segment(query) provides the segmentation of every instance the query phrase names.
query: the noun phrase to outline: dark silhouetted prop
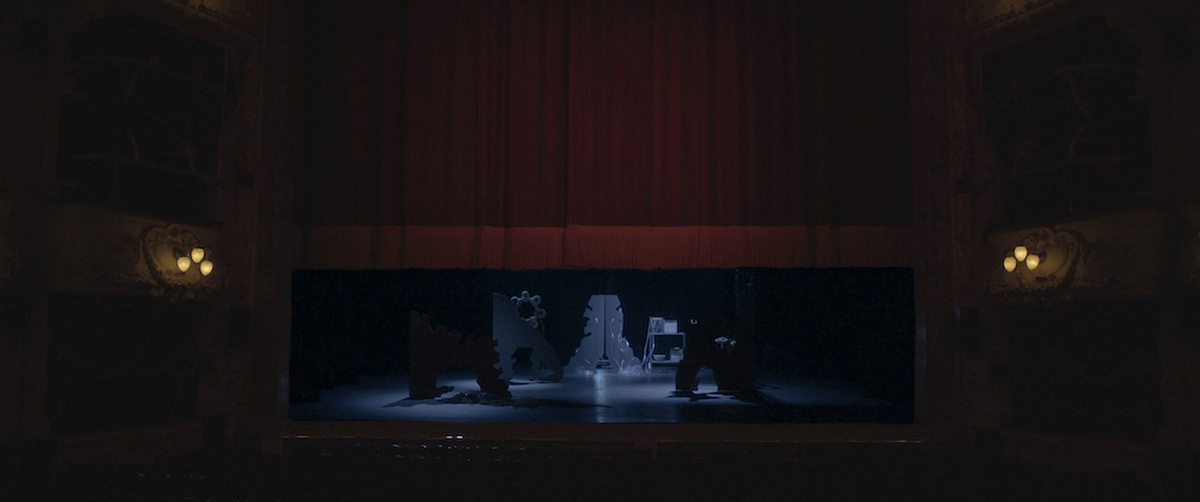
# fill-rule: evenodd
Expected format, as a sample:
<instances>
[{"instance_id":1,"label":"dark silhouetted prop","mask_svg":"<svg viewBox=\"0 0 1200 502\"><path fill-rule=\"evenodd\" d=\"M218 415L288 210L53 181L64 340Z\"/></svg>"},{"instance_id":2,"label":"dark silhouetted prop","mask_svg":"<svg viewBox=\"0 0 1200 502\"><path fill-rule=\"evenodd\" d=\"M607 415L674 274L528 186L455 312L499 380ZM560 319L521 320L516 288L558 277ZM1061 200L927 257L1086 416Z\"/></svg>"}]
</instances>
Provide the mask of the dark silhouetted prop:
<instances>
[{"instance_id":1,"label":"dark silhouetted prop","mask_svg":"<svg viewBox=\"0 0 1200 502\"><path fill-rule=\"evenodd\" d=\"M434 399L453 389L452 387L437 387L436 375L455 366L466 365L476 374L481 391L500 396L511 397L507 382L500 378L501 370L496 367L501 360L495 349L497 342L488 338L474 337L465 337L454 330L443 327L431 328L427 315L413 311L410 315L409 349L410 367L410 399Z\"/></svg>"},{"instance_id":2,"label":"dark silhouetted prop","mask_svg":"<svg viewBox=\"0 0 1200 502\"><path fill-rule=\"evenodd\" d=\"M714 323L697 325L684 351L684 358L679 364L676 375L676 389L678 393L689 394L698 389L698 372L705 365L711 369L719 391L734 393L740 395L751 395L755 392L755 344L749 330L742 329L738 323L722 320Z\"/></svg>"},{"instance_id":3,"label":"dark silhouetted prop","mask_svg":"<svg viewBox=\"0 0 1200 502\"><path fill-rule=\"evenodd\" d=\"M523 291L520 297L507 298L503 295L492 293L493 316L492 321L493 333L501 371L499 378L505 381L510 381L514 375L513 355L519 348L530 348L531 379L539 380L560 381L563 375L563 368L556 351L546 340L544 332L544 323L539 322L545 315L545 311L540 308L540 295L529 296L528 291ZM541 378L539 373L543 367L550 370L549 377ZM523 306L530 307L527 316L519 308Z\"/></svg>"}]
</instances>

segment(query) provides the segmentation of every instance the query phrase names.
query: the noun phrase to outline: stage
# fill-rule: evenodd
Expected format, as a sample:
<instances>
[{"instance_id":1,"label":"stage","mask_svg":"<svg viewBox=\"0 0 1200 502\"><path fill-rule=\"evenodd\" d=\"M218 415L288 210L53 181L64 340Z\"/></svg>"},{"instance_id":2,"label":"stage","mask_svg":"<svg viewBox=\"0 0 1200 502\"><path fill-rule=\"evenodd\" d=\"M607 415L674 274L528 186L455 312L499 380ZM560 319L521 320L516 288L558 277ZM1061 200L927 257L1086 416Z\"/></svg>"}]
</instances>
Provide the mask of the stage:
<instances>
[{"instance_id":1,"label":"stage","mask_svg":"<svg viewBox=\"0 0 1200 502\"><path fill-rule=\"evenodd\" d=\"M358 384L338 386L322 392L318 401L290 406L289 417L294 420L401 420L431 422L565 422L590 423L895 423L895 410L891 403L867 397L859 390L837 381L766 375L757 378L756 392L746 395L718 392L710 370L701 370L698 388L689 395L675 392L674 368L664 367L646 371L621 373L615 370L600 370L585 374L567 374L561 382L532 381L519 376L510 381L511 399L480 393L474 375L467 371L453 371L439 375L437 385L454 387L437 399L408 399L408 380L404 374L361 378Z\"/></svg>"},{"instance_id":2,"label":"stage","mask_svg":"<svg viewBox=\"0 0 1200 502\"><path fill-rule=\"evenodd\" d=\"M304 421L370 420L436 422L701 423L911 423L913 414L914 326L910 269L509 270L300 271L295 274L289 418ZM689 394L676 393L676 369L690 374L698 370L695 390Z\"/></svg>"}]
</instances>

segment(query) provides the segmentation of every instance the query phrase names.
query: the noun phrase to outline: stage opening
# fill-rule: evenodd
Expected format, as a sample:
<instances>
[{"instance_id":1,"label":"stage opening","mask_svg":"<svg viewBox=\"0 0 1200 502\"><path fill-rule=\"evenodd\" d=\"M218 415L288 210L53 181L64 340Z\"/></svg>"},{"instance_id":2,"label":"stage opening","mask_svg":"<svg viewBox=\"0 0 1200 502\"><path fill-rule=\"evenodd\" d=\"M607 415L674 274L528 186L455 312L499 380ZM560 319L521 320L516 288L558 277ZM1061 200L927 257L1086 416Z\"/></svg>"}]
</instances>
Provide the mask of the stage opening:
<instances>
[{"instance_id":1,"label":"stage opening","mask_svg":"<svg viewBox=\"0 0 1200 502\"><path fill-rule=\"evenodd\" d=\"M420 269L353 271L303 270L294 272L289 419L305 421L378 420L440 422L725 423L911 423L913 418L915 321L912 270L904 268L829 268L807 269L745 268L668 270L540 270Z\"/></svg>"}]
</instances>

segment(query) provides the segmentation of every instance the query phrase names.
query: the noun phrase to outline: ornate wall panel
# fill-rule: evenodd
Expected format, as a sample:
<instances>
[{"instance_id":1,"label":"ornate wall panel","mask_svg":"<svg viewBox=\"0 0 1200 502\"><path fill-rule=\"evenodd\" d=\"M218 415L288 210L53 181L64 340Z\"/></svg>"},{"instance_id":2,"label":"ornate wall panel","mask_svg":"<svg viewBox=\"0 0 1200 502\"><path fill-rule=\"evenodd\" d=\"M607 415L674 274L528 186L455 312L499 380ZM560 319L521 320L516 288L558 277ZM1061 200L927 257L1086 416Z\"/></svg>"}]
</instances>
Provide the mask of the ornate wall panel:
<instances>
[{"instance_id":1,"label":"ornate wall panel","mask_svg":"<svg viewBox=\"0 0 1200 502\"><path fill-rule=\"evenodd\" d=\"M222 252L220 233L217 229L183 225L152 219L94 206L58 205L50 208L46 255L48 285L52 291L81 293L118 294L136 293L169 298L208 298L223 285L225 275L220 257ZM207 276L201 273L199 261L182 270L177 261L197 247L205 249L213 268Z\"/></svg>"},{"instance_id":2,"label":"ornate wall panel","mask_svg":"<svg viewBox=\"0 0 1200 502\"><path fill-rule=\"evenodd\" d=\"M1035 227L992 233L987 238L990 249L988 288L992 293L1008 299L1035 298L1069 299L1075 297L1116 296L1144 296L1156 294L1162 283L1164 268L1175 266L1164 261L1167 255L1165 237L1170 231L1171 213L1157 210L1138 210L1118 213L1103 217L1062 223L1047 227ZM1013 270L1006 270L1005 259L1012 257L1015 247L1026 246L1030 255L1041 251L1040 262L1034 269L1017 259Z\"/></svg>"},{"instance_id":3,"label":"ornate wall panel","mask_svg":"<svg viewBox=\"0 0 1200 502\"><path fill-rule=\"evenodd\" d=\"M73 203L96 204L170 218L194 221L210 219L212 194L223 184L218 178L220 136L226 108L232 107L238 72L230 71L226 50L155 21L120 9L110 9L97 19L84 24L69 38L70 87L63 101L59 128L58 175L65 180L60 199Z\"/></svg>"}]
</instances>

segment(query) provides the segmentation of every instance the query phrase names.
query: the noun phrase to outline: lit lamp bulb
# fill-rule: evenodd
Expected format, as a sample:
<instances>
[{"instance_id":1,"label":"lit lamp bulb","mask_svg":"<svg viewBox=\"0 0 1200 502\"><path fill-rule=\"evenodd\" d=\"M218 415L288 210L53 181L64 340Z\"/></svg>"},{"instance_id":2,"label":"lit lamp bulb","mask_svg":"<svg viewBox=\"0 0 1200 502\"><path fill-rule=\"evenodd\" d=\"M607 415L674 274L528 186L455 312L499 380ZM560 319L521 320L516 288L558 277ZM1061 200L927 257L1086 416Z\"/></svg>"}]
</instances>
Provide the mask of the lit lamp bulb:
<instances>
[{"instance_id":1,"label":"lit lamp bulb","mask_svg":"<svg viewBox=\"0 0 1200 502\"><path fill-rule=\"evenodd\" d=\"M191 250L190 256L192 261L198 263L203 261L206 253L204 249L200 247L196 247Z\"/></svg>"},{"instance_id":2,"label":"lit lamp bulb","mask_svg":"<svg viewBox=\"0 0 1200 502\"><path fill-rule=\"evenodd\" d=\"M1026 263L1027 267L1031 270L1036 269L1039 265L1041 260L1038 254L1032 254L1027 256Z\"/></svg>"},{"instance_id":3,"label":"lit lamp bulb","mask_svg":"<svg viewBox=\"0 0 1200 502\"><path fill-rule=\"evenodd\" d=\"M1008 272L1013 272L1016 268L1018 261L1014 256L1009 256L1004 259L1003 263L1004 269Z\"/></svg>"},{"instance_id":4,"label":"lit lamp bulb","mask_svg":"<svg viewBox=\"0 0 1200 502\"><path fill-rule=\"evenodd\" d=\"M200 271L202 275L207 276L212 272L214 266L213 262L207 260L203 260L205 261L200 262Z\"/></svg>"},{"instance_id":5,"label":"lit lamp bulb","mask_svg":"<svg viewBox=\"0 0 1200 502\"><path fill-rule=\"evenodd\" d=\"M177 266L181 272L187 272L190 268L192 261L188 256L184 256L177 259Z\"/></svg>"},{"instance_id":6,"label":"lit lamp bulb","mask_svg":"<svg viewBox=\"0 0 1200 502\"><path fill-rule=\"evenodd\" d=\"M1016 261L1022 261L1026 260L1028 253L1028 249L1023 245L1017 245L1013 251L1013 255Z\"/></svg>"}]
</instances>

